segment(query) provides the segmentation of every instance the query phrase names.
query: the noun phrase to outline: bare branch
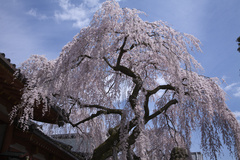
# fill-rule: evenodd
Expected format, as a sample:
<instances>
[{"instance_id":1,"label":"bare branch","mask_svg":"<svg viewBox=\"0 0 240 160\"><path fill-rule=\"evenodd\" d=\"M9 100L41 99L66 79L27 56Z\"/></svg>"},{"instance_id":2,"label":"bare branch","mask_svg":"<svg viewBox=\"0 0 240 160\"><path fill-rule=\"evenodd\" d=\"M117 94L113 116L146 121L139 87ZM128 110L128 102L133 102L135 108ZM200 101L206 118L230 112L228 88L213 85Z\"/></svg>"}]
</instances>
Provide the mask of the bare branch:
<instances>
[{"instance_id":1,"label":"bare branch","mask_svg":"<svg viewBox=\"0 0 240 160\"><path fill-rule=\"evenodd\" d=\"M115 71L119 71L128 76L133 77L131 78L136 78L137 77L134 72L130 69L124 66L120 65L115 67L116 66L111 65L107 58L105 57L103 57L104 61L108 64L108 66L114 70Z\"/></svg>"},{"instance_id":2,"label":"bare branch","mask_svg":"<svg viewBox=\"0 0 240 160\"><path fill-rule=\"evenodd\" d=\"M172 105L177 103L179 102L175 99L170 100L164 107L163 107L151 115L149 116L145 119L145 123L146 123L150 120L156 117L165 111Z\"/></svg>"},{"instance_id":3,"label":"bare branch","mask_svg":"<svg viewBox=\"0 0 240 160\"><path fill-rule=\"evenodd\" d=\"M98 113L93 114L90 116L74 124L69 120L65 122L68 123L69 123L74 127L78 126L78 125L90 120L91 120L103 114L105 115L108 114L120 114L121 115L119 112L119 110L109 109L105 109L107 110L100 110L96 112Z\"/></svg>"},{"instance_id":4,"label":"bare branch","mask_svg":"<svg viewBox=\"0 0 240 160\"><path fill-rule=\"evenodd\" d=\"M123 53L127 52L128 51L124 50L124 46L125 47L128 36L127 35L124 39L124 41L121 47L120 46L120 51L117 61L116 67L120 66L121 58L122 60Z\"/></svg>"},{"instance_id":5,"label":"bare branch","mask_svg":"<svg viewBox=\"0 0 240 160\"><path fill-rule=\"evenodd\" d=\"M77 63L73 66L70 68L74 69L73 68L78 66L82 63L85 58L93 59L92 58L92 57L88 55L80 55L76 61ZM81 59L81 60L78 59L82 58ZM73 64L75 63L74 61ZM79 62L77 62L77 61L78 61Z\"/></svg>"},{"instance_id":6,"label":"bare branch","mask_svg":"<svg viewBox=\"0 0 240 160\"><path fill-rule=\"evenodd\" d=\"M130 69L124 66L119 65L115 67L110 64L106 57L103 57L103 58L105 61L113 70L118 71L119 71L124 74L128 76L133 78L133 82L136 84L132 93L129 98L129 101L131 105L131 108L134 109L136 105L136 99L140 90L142 87L142 83L143 83L140 77L140 76L135 73Z\"/></svg>"},{"instance_id":7,"label":"bare branch","mask_svg":"<svg viewBox=\"0 0 240 160\"><path fill-rule=\"evenodd\" d=\"M147 93L145 97L146 97L144 103L145 116L144 114L145 121L148 117L149 115L149 107L148 105L150 96L156 93L160 90L164 90L162 89L169 90L175 90L175 87L174 87L170 85L159 85L159 86L152 90L147 90Z\"/></svg>"},{"instance_id":8,"label":"bare branch","mask_svg":"<svg viewBox=\"0 0 240 160\"><path fill-rule=\"evenodd\" d=\"M98 105L92 105L84 104L86 105L81 104L81 107L88 108L92 108L101 109L105 111L106 111L107 114L117 114L122 115L122 110L120 109L113 109Z\"/></svg>"},{"instance_id":9,"label":"bare branch","mask_svg":"<svg viewBox=\"0 0 240 160\"><path fill-rule=\"evenodd\" d=\"M131 78L136 78L137 77L135 73L130 69L124 66L118 65L120 66L116 67L112 68L116 71L119 71L123 73L128 76L133 77Z\"/></svg>"},{"instance_id":10,"label":"bare branch","mask_svg":"<svg viewBox=\"0 0 240 160\"><path fill-rule=\"evenodd\" d=\"M150 96L158 92L159 90L164 89L171 90L175 90L176 88L170 85L159 85L159 86L152 90L147 90L147 94L149 94L149 96Z\"/></svg>"},{"instance_id":11,"label":"bare branch","mask_svg":"<svg viewBox=\"0 0 240 160\"><path fill-rule=\"evenodd\" d=\"M114 109L106 107L100 105L92 104L94 105L88 104L82 104L79 99L75 98L71 96L68 97L73 100L75 104L76 102L80 107L81 109L81 107L84 108L94 108L103 110L107 112L107 114L117 114L122 115L123 111L120 109Z\"/></svg>"},{"instance_id":12,"label":"bare branch","mask_svg":"<svg viewBox=\"0 0 240 160\"><path fill-rule=\"evenodd\" d=\"M108 112L104 111L100 110L102 111L97 111L97 113L95 114L93 114L89 117L77 123L71 125L74 127L79 125L80 124L95 118L96 117L97 117L103 114L108 114L106 113Z\"/></svg>"},{"instance_id":13,"label":"bare branch","mask_svg":"<svg viewBox=\"0 0 240 160\"><path fill-rule=\"evenodd\" d=\"M112 66L106 57L103 57L104 61L107 63L110 68L114 69L114 66Z\"/></svg>"}]
</instances>

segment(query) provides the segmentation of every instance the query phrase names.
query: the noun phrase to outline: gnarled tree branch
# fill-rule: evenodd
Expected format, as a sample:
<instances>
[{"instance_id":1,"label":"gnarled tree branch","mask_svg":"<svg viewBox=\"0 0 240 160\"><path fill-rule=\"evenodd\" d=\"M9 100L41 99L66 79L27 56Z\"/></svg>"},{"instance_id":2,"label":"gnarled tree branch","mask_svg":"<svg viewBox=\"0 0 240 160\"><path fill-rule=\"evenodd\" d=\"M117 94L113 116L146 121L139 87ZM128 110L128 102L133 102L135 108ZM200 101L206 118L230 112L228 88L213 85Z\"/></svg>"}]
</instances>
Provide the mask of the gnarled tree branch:
<instances>
[{"instance_id":1,"label":"gnarled tree branch","mask_svg":"<svg viewBox=\"0 0 240 160\"><path fill-rule=\"evenodd\" d=\"M165 111L172 105L177 103L179 102L175 99L173 99L169 101L165 106L161 108L157 111L151 115L149 116L145 119L145 123L146 123L150 120L156 117Z\"/></svg>"},{"instance_id":2,"label":"gnarled tree branch","mask_svg":"<svg viewBox=\"0 0 240 160\"><path fill-rule=\"evenodd\" d=\"M159 86L152 90L148 90L146 92L148 93L145 95L144 108L145 112L144 119L146 120L149 115L149 107L148 105L150 96L158 92L158 91L163 89L168 90L175 90L175 87L174 87L170 85L159 85Z\"/></svg>"},{"instance_id":3,"label":"gnarled tree branch","mask_svg":"<svg viewBox=\"0 0 240 160\"><path fill-rule=\"evenodd\" d=\"M91 108L102 109L103 110L108 114L112 113L113 114L117 114L122 115L122 110L120 109L113 109L98 105L94 105L84 104L79 105L84 108Z\"/></svg>"}]
</instances>

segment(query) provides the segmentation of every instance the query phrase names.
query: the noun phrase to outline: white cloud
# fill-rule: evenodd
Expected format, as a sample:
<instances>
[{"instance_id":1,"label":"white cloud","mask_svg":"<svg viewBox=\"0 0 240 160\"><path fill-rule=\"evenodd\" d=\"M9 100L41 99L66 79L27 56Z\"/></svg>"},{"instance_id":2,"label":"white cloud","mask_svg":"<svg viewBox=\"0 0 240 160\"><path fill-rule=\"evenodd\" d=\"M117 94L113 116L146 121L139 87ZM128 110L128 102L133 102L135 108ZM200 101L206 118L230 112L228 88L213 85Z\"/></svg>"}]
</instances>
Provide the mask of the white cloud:
<instances>
[{"instance_id":1,"label":"white cloud","mask_svg":"<svg viewBox=\"0 0 240 160\"><path fill-rule=\"evenodd\" d=\"M100 0L83 0L82 3L76 4L77 3L72 3L71 0L58 0L58 3L61 9L55 11L54 18L59 21L73 21L73 27L80 28L81 28L88 25L90 23L92 14L96 12L96 10L100 8L101 4L102 3L98 1ZM32 8L26 13L31 16L32 16L41 20L52 18L38 12L37 9ZM115 1L119 2L122 0L117 0Z\"/></svg>"},{"instance_id":2,"label":"white cloud","mask_svg":"<svg viewBox=\"0 0 240 160\"><path fill-rule=\"evenodd\" d=\"M237 87L237 91L233 94L235 97L240 97L240 87Z\"/></svg>"},{"instance_id":3,"label":"white cloud","mask_svg":"<svg viewBox=\"0 0 240 160\"><path fill-rule=\"evenodd\" d=\"M85 4L89 7L94 7L99 5L99 0L84 0L84 4Z\"/></svg>"},{"instance_id":4,"label":"white cloud","mask_svg":"<svg viewBox=\"0 0 240 160\"><path fill-rule=\"evenodd\" d=\"M37 15L36 9L30 9L27 13L27 14L32 16L34 17L38 16Z\"/></svg>"},{"instance_id":5,"label":"white cloud","mask_svg":"<svg viewBox=\"0 0 240 160\"><path fill-rule=\"evenodd\" d=\"M240 118L240 111L236 111L232 113L237 117L235 118Z\"/></svg>"},{"instance_id":6,"label":"white cloud","mask_svg":"<svg viewBox=\"0 0 240 160\"><path fill-rule=\"evenodd\" d=\"M57 20L68 21L74 21L73 26L74 27L80 28L89 24L90 20L90 15L94 13L100 6L99 0L84 0L83 3L82 3L78 5L73 4L68 0L60 0L59 3L60 8L61 6L62 11L56 11L55 13L55 17Z\"/></svg>"},{"instance_id":7,"label":"white cloud","mask_svg":"<svg viewBox=\"0 0 240 160\"><path fill-rule=\"evenodd\" d=\"M234 89L232 88L240 83L233 83L229 85L224 88L224 90L228 91L232 89Z\"/></svg>"},{"instance_id":8,"label":"white cloud","mask_svg":"<svg viewBox=\"0 0 240 160\"><path fill-rule=\"evenodd\" d=\"M239 86L240 82L236 82L238 83L233 83L229 85L228 85L223 89L226 91L231 91L231 93L232 93L234 97L240 97L240 87Z\"/></svg>"},{"instance_id":9,"label":"white cloud","mask_svg":"<svg viewBox=\"0 0 240 160\"><path fill-rule=\"evenodd\" d=\"M48 19L48 17L47 16L43 14L39 14L36 9L32 9L34 8L30 9L27 13L29 15L37 18L41 20Z\"/></svg>"}]
</instances>

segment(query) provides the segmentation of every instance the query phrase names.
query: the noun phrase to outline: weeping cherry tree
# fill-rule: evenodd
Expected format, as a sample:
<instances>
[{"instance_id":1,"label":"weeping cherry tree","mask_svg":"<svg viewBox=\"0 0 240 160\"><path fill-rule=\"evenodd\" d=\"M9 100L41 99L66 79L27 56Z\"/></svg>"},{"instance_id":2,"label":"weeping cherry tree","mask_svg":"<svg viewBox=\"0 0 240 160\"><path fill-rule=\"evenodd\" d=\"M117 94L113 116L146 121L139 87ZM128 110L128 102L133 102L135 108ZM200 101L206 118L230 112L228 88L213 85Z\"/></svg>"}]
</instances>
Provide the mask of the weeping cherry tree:
<instances>
[{"instance_id":1,"label":"weeping cherry tree","mask_svg":"<svg viewBox=\"0 0 240 160\"><path fill-rule=\"evenodd\" d=\"M88 150L92 160L99 159L131 159L135 158L150 159L169 159L171 150L175 147L182 147L189 150L191 146L191 137L193 130L201 131L201 147L205 155L217 160L217 156L221 151L224 144L236 158L240 159L240 132L239 125L234 115L228 108L225 102L225 93L219 86L218 79L201 75L201 66L190 53L200 52L199 41L194 36L176 31L161 21L151 22L143 21L139 15L143 13L135 9L121 8L115 0L109 0L102 4L101 8L95 13L88 27L82 28L78 34L65 46L57 59L49 61L43 56L33 55L20 66L21 73L28 80L23 92L21 104L15 105L11 114L12 119L18 115L18 111L22 110L19 121L23 128L27 129L29 120L33 119L33 111L39 104L43 105L43 114L49 111L50 106L59 106L64 112L64 126L71 126L80 134L85 134L91 137L91 144Z\"/></svg>"}]
</instances>

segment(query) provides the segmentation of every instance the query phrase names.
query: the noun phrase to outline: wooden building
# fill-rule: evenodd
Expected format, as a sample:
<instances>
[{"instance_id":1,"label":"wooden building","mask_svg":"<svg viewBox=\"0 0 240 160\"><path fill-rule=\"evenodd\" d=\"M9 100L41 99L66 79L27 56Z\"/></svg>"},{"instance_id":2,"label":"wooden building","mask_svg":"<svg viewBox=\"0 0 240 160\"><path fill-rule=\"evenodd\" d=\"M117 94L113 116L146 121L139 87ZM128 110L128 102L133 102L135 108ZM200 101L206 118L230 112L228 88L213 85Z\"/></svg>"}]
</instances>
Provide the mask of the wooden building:
<instances>
[{"instance_id":1,"label":"wooden building","mask_svg":"<svg viewBox=\"0 0 240 160\"><path fill-rule=\"evenodd\" d=\"M75 152L71 152L71 146L58 142L52 138L46 135L38 128L36 124L32 123L28 131L24 131L15 124L10 125L9 117L8 115L12 109L12 107L20 102L21 98L21 90L25 84L24 80L19 78L15 78L13 74L16 70L16 66L10 63L10 60L6 58L4 54L0 52L0 159L3 160L70 160L83 159L80 155ZM34 112L34 120L44 122L50 123L57 124L61 116L61 110L57 108L52 107L49 113L45 114L42 118L42 111L40 105Z\"/></svg>"}]
</instances>

